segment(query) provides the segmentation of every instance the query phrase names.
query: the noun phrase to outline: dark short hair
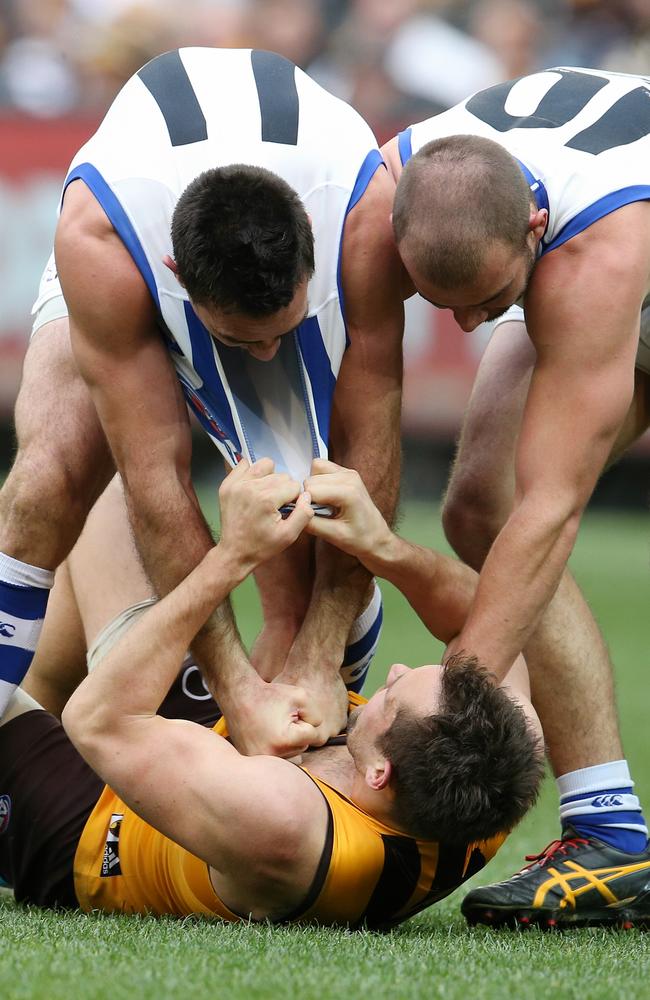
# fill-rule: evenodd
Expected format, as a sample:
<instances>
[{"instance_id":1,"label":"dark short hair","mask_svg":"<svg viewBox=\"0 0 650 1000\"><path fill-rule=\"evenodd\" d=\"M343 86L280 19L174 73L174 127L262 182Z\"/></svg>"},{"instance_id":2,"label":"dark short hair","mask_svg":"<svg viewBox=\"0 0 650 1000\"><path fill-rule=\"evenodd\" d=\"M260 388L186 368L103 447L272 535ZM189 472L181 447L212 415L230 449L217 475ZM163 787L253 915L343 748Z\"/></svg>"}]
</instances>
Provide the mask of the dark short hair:
<instances>
[{"instance_id":1,"label":"dark short hair","mask_svg":"<svg viewBox=\"0 0 650 1000\"><path fill-rule=\"evenodd\" d=\"M543 752L539 741L528 724L524 712L477 662L475 658L460 655L451 658L443 669L440 710L434 714L419 718L410 710L402 708L380 742L381 750L392 764L395 783L395 815L411 834L421 839L470 844L510 830L535 802L543 773Z\"/></svg>"},{"instance_id":2,"label":"dark short hair","mask_svg":"<svg viewBox=\"0 0 650 1000\"><path fill-rule=\"evenodd\" d=\"M301 281L312 276L314 269L314 243L312 230L304 205L295 191L280 177L261 167L237 164L207 170L194 179L181 195L174 211L171 232L174 257L179 275L191 299L198 304L257 317L267 316L290 304Z\"/></svg>"},{"instance_id":3,"label":"dark short hair","mask_svg":"<svg viewBox=\"0 0 650 1000\"><path fill-rule=\"evenodd\" d=\"M532 195L522 171L514 157L497 142L475 135L452 135L426 143L405 165L397 186L393 212L393 228L398 246L406 241L421 276L446 289L455 289L475 280L491 244L496 240L517 251L525 250Z\"/></svg>"}]
</instances>

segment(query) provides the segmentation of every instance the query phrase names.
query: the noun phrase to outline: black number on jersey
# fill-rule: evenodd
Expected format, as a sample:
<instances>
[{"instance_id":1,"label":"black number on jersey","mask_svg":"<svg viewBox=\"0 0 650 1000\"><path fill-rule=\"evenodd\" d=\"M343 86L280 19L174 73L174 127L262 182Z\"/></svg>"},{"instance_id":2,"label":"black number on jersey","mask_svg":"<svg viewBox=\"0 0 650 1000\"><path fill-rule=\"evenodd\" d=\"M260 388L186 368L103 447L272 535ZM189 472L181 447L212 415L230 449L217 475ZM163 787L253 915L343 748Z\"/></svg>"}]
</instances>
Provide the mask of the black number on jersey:
<instances>
[{"instance_id":1,"label":"black number on jersey","mask_svg":"<svg viewBox=\"0 0 650 1000\"><path fill-rule=\"evenodd\" d=\"M295 65L285 58L274 53L261 50L252 50L251 61L259 100L261 119L261 141L297 146L299 122L299 100L295 78Z\"/></svg>"},{"instance_id":2,"label":"black number on jersey","mask_svg":"<svg viewBox=\"0 0 650 1000\"><path fill-rule=\"evenodd\" d=\"M207 140L206 120L178 50L174 50L154 58L139 71L138 75L157 103L165 121L172 146L179 146Z\"/></svg>"},{"instance_id":3,"label":"black number on jersey","mask_svg":"<svg viewBox=\"0 0 650 1000\"><path fill-rule=\"evenodd\" d=\"M608 77L557 69L560 78L542 98L533 114L523 117L511 116L505 109L507 99L517 80L498 85L475 95L466 102L466 110L499 132L506 132L516 128L558 128L567 124L583 110L597 93L610 83ZM595 155L607 150L628 144L650 134L650 91L642 86L626 94L606 110L598 120L565 143L567 147Z\"/></svg>"}]
</instances>

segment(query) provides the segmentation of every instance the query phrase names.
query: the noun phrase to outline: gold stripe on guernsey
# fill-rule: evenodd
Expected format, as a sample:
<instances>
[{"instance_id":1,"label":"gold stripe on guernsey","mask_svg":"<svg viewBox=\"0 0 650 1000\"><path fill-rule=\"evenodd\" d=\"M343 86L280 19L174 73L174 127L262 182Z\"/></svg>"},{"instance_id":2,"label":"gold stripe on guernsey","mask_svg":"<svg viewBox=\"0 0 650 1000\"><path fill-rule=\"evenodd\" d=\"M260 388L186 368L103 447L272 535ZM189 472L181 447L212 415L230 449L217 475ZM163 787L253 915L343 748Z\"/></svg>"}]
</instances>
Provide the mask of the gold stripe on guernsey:
<instances>
[{"instance_id":1,"label":"gold stripe on guernsey","mask_svg":"<svg viewBox=\"0 0 650 1000\"><path fill-rule=\"evenodd\" d=\"M327 801L332 819L331 855L321 884L314 886L314 896L288 919L306 922L355 925L364 920L367 909L378 922L394 922L405 918L454 889L461 882L476 847L485 861L493 856L504 837L467 848L443 871L437 870L445 861L445 849L432 842L418 842L379 822L304 767ZM241 919L218 898L210 881L208 865L144 822L107 785L86 823L74 858L74 886L81 909L178 915L199 914L231 921ZM350 694L351 708L364 703L365 698ZM214 728L217 735L228 735L222 719ZM404 859L408 860L411 882L404 878Z\"/></svg>"}]
</instances>

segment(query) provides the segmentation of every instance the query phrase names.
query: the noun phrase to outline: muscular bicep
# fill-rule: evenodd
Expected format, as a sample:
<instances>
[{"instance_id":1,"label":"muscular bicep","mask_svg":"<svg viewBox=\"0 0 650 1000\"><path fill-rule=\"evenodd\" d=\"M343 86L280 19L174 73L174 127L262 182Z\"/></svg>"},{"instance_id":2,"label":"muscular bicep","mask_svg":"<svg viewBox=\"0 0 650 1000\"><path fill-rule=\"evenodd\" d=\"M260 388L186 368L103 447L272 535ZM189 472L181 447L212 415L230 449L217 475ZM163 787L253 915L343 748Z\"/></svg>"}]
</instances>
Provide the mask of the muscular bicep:
<instances>
[{"instance_id":1,"label":"muscular bicep","mask_svg":"<svg viewBox=\"0 0 650 1000\"><path fill-rule=\"evenodd\" d=\"M188 444L188 419L181 392L165 346L156 325L156 312L146 285L130 255L94 200L79 181L67 191L55 244L57 267L69 311L72 348L79 368L89 388L118 466L127 479L131 467L145 468L167 458L173 462Z\"/></svg>"},{"instance_id":2,"label":"muscular bicep","mask_svg":"<svg viewBox=\"0 0 650 1000\"><path fill-rule=\"evenodd\" d=\"M266 855L270 869L283 853L288 840L303 826L308 837L311 815L319 817L323 809L320 793L309 779L295 766L277 758L241 756L222 736L194 723L155 716L124 718L111 732L81 743L80 750L107 783L145 821L216 869L227 874L230 866L248 862L258 866Z\"/></svg>"},{"instance_id":3,"label":"muscular bicep","mask_svg":"<svg viewBox=\"0 0 650 1000\"><path fill-rule=\"evenodd\" d=\"M345 227L342 256L343 291L349 346L343 360L334 396L331 429L331 456L341 464L358 469L375 498L392 469L399 470L399 431L402 378L402 342L404 318L400 279L400 264L393 241L390 220L394 185L384 168L380 166L360 202L352 211Z\"/></svg>"},{"instance_id":4,"label":"muscular bicep","mask_svg":"<svg viewBox=\"0 0 650 1000\"><path fill-rule=\"evenodd\" d=\"M516 461L517 489L519 498L544 482L551 495L569 491L580 508L586 501L605 462L630 405L634 388L634 367L639 327L639 314L650 264L639 251L636 261L630 265L612 235L624 236L610 220L608 240L589 230L576 246L568 245L550 254L538 266L526 299L526 321L537 355L518 442Z\"/></svg>"}]
</instances>

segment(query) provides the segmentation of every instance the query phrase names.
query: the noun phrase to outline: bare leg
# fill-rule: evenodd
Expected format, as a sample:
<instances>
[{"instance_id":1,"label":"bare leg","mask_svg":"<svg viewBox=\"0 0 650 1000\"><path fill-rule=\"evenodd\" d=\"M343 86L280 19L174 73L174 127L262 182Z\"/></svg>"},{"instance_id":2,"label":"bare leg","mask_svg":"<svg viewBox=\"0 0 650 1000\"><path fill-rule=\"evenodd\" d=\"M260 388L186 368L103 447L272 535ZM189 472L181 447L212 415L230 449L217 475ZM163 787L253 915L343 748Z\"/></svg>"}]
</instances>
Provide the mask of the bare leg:
<instances>
[{"instance_id":1,"label":"bare leg","mask_svg":"<svg viewBox=\"0 0 650 1000\"><path fill-rule=\"evenodd\" d=\"M101 630L127 607L151 596L152 588L142 569L131 535L120 478L116 476L94 506L78 541L66 561L58 569L38 648L22 687L48 711L59 717L69 697L87 673L86 651Z\"/></svg>"},{"instance_id":2,"label":"bare leg","mask_svg":"<svg viewBox=\"0 0 650 1000\"><path fill-rule=\"evenodd\" d=\"M126 608L153 596L155 592L144 571L132 535L120 476L115 476L93 508L78 542L67 561L88 648L104 627Z\"/></svg>"},{"instance_id":3,"label":"bare leg","mask_svg":"<svg viewBox=\"0 0 650 1000\"><path fill-rule=\"evenodd\" d=\"M70 348L67 320L57 320L42 327L33 340L27 353L15 417L18 451L13 467L0 493L0 550L16 559L47 569L55 569L67 555L77 539L89 510L111 475L112 461L89 392L77 370Z\"/></svg>"},{"instance_id":4,"label":"bare leg","mask_svg":"<svg viewBox=\"0 0 650 1000\"><path fill-rule=\"evenodd\" d=\"M479 570L493 540L508 515L512 502L514 483L514 450L535 354L522 323L513 323L500 326L486 351L476 379L446 497L443 520L448 539L462 559ZM609 656L603 638L577 586L568 571L525 651L531 679L532 698L543 726L553 770L559 774L622 757ZM635 398L615 449L616 457L649 425L647 377L638 375Z\"/></svg>"},{"instance_id":5,"label":"bare leg","mask_svg":"<svg viewBox=\"0 0 650 1000\"><path fill-rule=\"evenodd\" d=\"M14 414L19 448L14 465L0 493L0 607L4 621L0 642L0 711L5 709L15 687L25 678L37 644L55 568L63 561L77 539L91 505L110 475L112 461L88 389L79 374L71 352L67 320L63 319L45 324L31 342L24 364L23 379Z\"/></svg>"},{"instance_id":6,"label":"bare leg","mask_svg":"<svg viewBox=\"0 0 650 1000\"><path fill-rule=\"evenodd\" d=\"M66 561L57 570L54 586L51 594L39 643L27 675L22 684L22 690L33 697L44 709L59 718L68 699L86 674L86 641L77 603Z\"/></svg>"}]
</instances>

